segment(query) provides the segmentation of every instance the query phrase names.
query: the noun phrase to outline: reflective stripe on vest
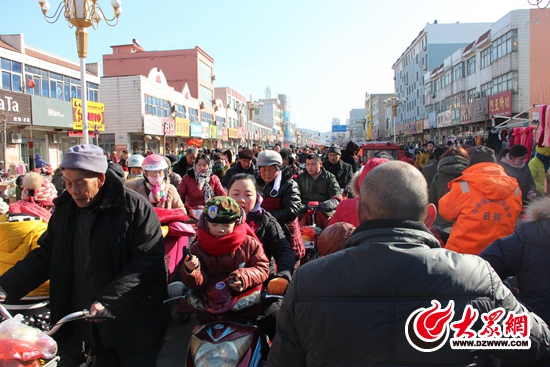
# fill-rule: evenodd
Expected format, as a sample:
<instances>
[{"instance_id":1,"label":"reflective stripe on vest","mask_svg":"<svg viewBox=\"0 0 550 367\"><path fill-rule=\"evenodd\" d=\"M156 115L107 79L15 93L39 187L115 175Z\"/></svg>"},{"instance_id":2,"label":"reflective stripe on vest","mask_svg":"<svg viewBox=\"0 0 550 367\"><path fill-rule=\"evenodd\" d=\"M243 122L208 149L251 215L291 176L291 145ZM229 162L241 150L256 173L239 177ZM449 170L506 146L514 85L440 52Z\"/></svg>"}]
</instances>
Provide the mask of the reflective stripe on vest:
<instances>
[{"instance_id":1,"label":"reflective stripe on vest","mask_svg":"<svg viewBox=\"0 0 550 367\"><path fill-rule=\"evenodd\" d=\"M515 192L516 195L519 196L520 196L520 192L519 187L516 187Z\"/></svg>"},{"instance_id":2,"label":"reflective stripe on vest","mask_svg":"<svg viewBox=\"0 0 550 367\"><path fill-rule=\"evenodd\" d=\"M460 186L462 190L463 195L464 193L468 193L470 191L469 187L468 182L464 181L460 181Z\"/></svg>"}]
</instances>

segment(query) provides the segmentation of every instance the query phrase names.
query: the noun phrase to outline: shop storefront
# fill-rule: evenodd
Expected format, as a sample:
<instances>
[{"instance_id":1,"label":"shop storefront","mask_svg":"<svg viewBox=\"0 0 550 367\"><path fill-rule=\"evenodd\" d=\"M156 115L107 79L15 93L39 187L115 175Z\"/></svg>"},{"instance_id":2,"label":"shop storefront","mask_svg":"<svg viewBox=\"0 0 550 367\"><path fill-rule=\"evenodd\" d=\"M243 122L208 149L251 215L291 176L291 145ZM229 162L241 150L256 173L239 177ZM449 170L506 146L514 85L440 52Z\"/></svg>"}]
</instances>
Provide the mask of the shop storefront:
<instances>
[{"instance_id":1,"label":"shop storefront","mask_svg":"<svg viewBox=\"0 0 550 367\"><path fill-rule=\"evenodd\" d=\"M26 131L31 129L32 118L31 103L31 96L19 93L13 93L8 91L0 90L0 130L6 130L6 140L1 142L2 148L0 152L0 161L5 162L6 171L11 174L24 173L29 163L28 157L32 159L31 154L34 152L28 150L27 141L23 141L23 135L26 135Z\"/></svg>"}]
</instances>

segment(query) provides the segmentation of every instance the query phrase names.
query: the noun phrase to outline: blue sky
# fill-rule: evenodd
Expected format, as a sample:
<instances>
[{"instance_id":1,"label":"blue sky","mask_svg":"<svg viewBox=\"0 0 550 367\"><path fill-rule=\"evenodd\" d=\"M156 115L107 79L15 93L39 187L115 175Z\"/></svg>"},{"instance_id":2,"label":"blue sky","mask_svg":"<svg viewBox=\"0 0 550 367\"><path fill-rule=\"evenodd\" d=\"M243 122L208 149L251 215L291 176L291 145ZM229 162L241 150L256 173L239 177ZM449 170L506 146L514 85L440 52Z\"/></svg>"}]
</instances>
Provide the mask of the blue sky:
<instances>
[{"instance_id":1,"label":"blue sky","mask_svg":"<svg viewBox=\"0 0 550 367\"><path fill-rule=\"evenodd\" d=\"M249 98L250 94L256 99L265 98L266 85L270 87L272 98L278 94L290 94L291 118L300 127L328 132L333 117L341 118L342 123L348 118L350 109L363 107L365 93L393 93L393 74L391 66L426 24L436 20L440 23L494 22L512 10L531 7L526 0L316 0L159 0L155 1L135 0L122 0L123 13L119 23L114 29L102 23L97 30L90 30L87 62L102 62L102 55L111 53L111 45L130 44L135 37L146 51L193 48L198 45L215 59L216 87L228 86ZM63 19L52 25L45 21L36 0L2 1L0 8L0 34L24 33L26 44L78 61L74 32ZM108 17L113 15L109 0L98 0ZM49 15L53 14L61 0L50 0L51 7Z\"/></svg>"}]
</instances>

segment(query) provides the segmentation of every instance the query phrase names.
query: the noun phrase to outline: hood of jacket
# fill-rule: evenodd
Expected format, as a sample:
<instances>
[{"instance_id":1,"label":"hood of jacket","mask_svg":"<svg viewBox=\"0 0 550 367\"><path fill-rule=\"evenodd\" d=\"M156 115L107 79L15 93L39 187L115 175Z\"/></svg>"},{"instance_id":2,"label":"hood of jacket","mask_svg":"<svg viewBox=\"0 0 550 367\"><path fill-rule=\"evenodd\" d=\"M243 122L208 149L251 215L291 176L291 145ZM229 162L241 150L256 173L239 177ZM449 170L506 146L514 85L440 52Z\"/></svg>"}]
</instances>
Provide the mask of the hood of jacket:
<instances>
[{"instance_id":1,"label":"hood of jacket","mask_svg":"<svg viewBox=\"0 0 550 367\"><path fill-rule=\"evenodd\" d=\"M438 173L446 174L452 177L458 177L462 174L464 170L468 168L469 164L468 160L461 156L455 155L453 156L448 156L441 159L438 164L437 169Z\"/></svg>"},{"instance_id":2,"label":"hood of jacket","mask_svg":"<svg viewBox=\"0 0 550 367\"><path fill-rule=\"evenodd\" d=\"M485 162L481 163L475 164L462 172L462 176L458 177L449 183L449 188L454 182L465 181L470 185L483 194L484 197L491 200L501 200L513 195L514 191L519 187L516 179L511 177L506 174L503 167L496 163L491 163Z\"/></svg>"},{"instance_id":3,"label":"hood of jacket","mask_svg":"<svg viewBox=\"0 0 550 367\"><path fill-rule=\"evenodd\" d=\"M550 219L550 197L544 197L534 201L527 207L524 222L532 222L546 220Z\"/></svg>"},{"instance_id":4,"label":"hood of jacket","mask_svg":"<svg viewBox=\"0 0 550 367\"><path fill-rule=\"evenodd\" d=\"M416 246L421 245L425 245L431 248L440 248L439 242L431 233L424 223L413 221L386 219L377 219L364 222L359 225L345 244L345 248L358 246L366 242L375 243L394 243L407 244Z\"/></svg>"}]
</instances>

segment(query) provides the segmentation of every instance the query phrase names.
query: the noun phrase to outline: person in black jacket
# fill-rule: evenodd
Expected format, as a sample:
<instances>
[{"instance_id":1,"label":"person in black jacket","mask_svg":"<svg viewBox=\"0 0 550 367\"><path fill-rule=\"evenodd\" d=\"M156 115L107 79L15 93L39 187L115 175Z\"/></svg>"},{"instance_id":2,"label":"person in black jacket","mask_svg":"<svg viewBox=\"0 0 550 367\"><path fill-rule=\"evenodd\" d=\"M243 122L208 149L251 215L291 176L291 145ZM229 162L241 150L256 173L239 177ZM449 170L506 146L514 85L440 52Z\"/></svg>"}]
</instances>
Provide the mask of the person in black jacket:
<instances>
[{"instance_id":1,"label":"person in black jacket","mask_svg":"<svg viewBox=\"0 0 550 367\"><path fill-rule=\"evenodd\" d=\"M483 366L491 354L507 362L524 366L547 359L550 355L550 331L546 323L519 303L487 262L476 256L461 254L443 249L427 227L435 218L435 206L428 204L427 185L420 172L410 164L398 161L390 161L371 170L361 185L358 213L360 224L345 244L345 249L307 264L297 269L287 290L277 321L277 334L268 358L268 366L357 366L361 365L408 366ZM470 328L478 333L485 327L481 317L499 307L505 312L522 313L528 318L530 349L471 350L451 348L451 342L446 338L459 333L450 323L469 319L465 310L480 312ZM423 322L419 319L431 313L434 317Z\"/></svg>"},{"instance_id":2,"label":"person in black jacket","mask_svg":"<svg viewBox=\"0 0 550 367\"><path fill-rule=\"evenodd\" d=\"M252 160L256 160L254 152L250 149L244 149L238 152L239 161L226 172L224 177L221 181L221 183L224 188L227 188L229 183L234 175L240 173L244 173L252 175L256 180L259 176L259 172L257 167Z\"/></svg>"},{"instance_id":3,"label":"person in black jacket","mask_svg":"<svg viewBox=\"0 0 550 367\"><path fill-rule=\"evenodd\" d=\"M172 168L172 171L183 177L189 170L193 168L193 166L195 159L198 154L198 149L195 147L190 147L185 150L185 156L180 159Z\"/></svg>"},{"instance_id":4,"label":"person in black jacket","mask_svg":"<svg viewBox=\"0 0 550 367\"><path fill-rule=\"evenodd\" d=\"M281 227L275 218L261 207L263 199L258 190L255 178L249 174L239 173L234 176L229 184L228 195L236 200L246 214L246 221L254 231L263 246L265 252L270 261L270 275L265 285L270 294L283 295L294 271L295 257ZM262 313L257 323L261 330L273 341L276 331L276 317L282 301L275 298L265 298L263 302ZM269 349L264 345L263 355L266 355Z\"/></svg>"},{"instance_id":5,"label":"person in black jacket","mask_svg":"<svg viewBox=\"0 0 550 367\"><path fill-rule=\"evenodd\" d=\"M361 168L360 163L356 156L358 153L360 149L360 147L357 143L353 141L349 141L346 145L345 149L341 151L341 159L342 161L351 165L353 173L354 173Z\"/></svg>"},{"instance_id":6,"label":"person in black jacket","mask_svg":"<svg viewBox=\"0 0 550 367\"><path fill-rule=\"evenodd\" d=\"M353 172L352 166L346 163L341 160L341 149L335 145L331 145L327 152L328 159L323 162L323 166L327 171L331 173L335 176L342 191L347 197L353 197L353 194L349 185L353 176Z\"/></svg>"},{"instance_id":7,"label":"person in black jacket","mask_svg":"<svg viewBox=\"0 0 550 367\"><path fill-rule=\"evenodd\" d=\"M301 201L300 192L297 183L292 179L293 175L289 167L282 168L282 156L278 153L274 151L262 151L257 158L260 174L258 184L263 187L261 193L263 197L262 207L275 217L283 229L293 251L295 256L295 260L298 261L305 255L305 248L303 243L299 224L298 213L301 207Z\"/></svg>"},{"instance_id":8,"label":"person in black jacket","mask_svg":"<svg viewBox=\"0 0 550 367\"><path fill-rule=\"evenodd\" d=\"M64 326L55 336L61 342L72 340L84 342L91 347L90 356L93 366L156 366L156 354L160 348L169 319L169 313L163 302L167 297L163 239L159 220L148 201L137 193L124 187L121 180L112 169L108 169L107 161L102 149L94 145L73 146L64 154L61 166L67 189L55 200L55 211L50 220L48 228L38 241L40 247L32 251L22 260L0 277L0 290L7 295L7 300L20 298L50 278L51 322L54 323L67 314L89 308L90 315L100 317L114 316L114 319L98 319L93 322L80 320ZM66 365L76 365L69 360L65 360Z\"/></svg>"}]
</instances>

